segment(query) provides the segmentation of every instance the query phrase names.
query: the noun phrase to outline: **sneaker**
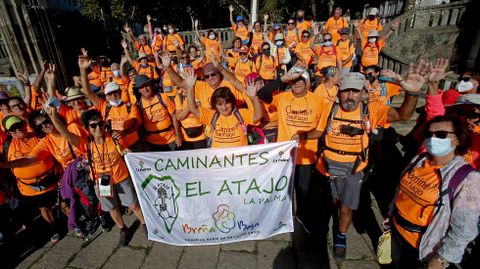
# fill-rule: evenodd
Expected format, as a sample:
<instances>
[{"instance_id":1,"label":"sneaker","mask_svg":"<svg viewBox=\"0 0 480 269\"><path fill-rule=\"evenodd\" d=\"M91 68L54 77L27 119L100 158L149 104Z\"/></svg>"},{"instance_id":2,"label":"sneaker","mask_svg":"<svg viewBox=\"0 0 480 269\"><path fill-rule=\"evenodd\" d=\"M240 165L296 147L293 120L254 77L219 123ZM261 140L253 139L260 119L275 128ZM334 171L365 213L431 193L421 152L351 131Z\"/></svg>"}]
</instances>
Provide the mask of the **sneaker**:
<instances>
[{"instance_id":1,"label":"sneaker","mask_svg":"<svg viewBox=\"0 0 480 269\"><path fill-rule=\"evenodd\" d=\"M60 234L58 233L56 233L52 235L50 239L50 240L53 244L57 244L55 243L59 242L60 238Z\"/></svg>"},{"instance_id":2,"label":"sneaker","mask_svg":"<svg viewBox=\"0 0 480 269\"><path fill-rule=\"evenodd\" d=\"M298 214L296 217L297 222L302 225L303 228L306 233L310 234L311 232L310 230L306 228L306 226L302 220L298 217Z\"/></svg>"},{"instance_id":3,"label":"sneaker","mask_svg":"<svg viewBox=\"0 0 480 269\"><path fill-rule=\"evenodd\" d=\"M148 232L146 224L142 224L141 227L142 225L142 230L143 230L146 237L148 238Z\"/></svg>"},{"instance_id":4,"label":"sneaker","mask_svg":"<svg viewBox=\"0 0 480 269\"><path fill-rule=\"evenodd\" d=\"M106 215L100 215L99 217L100 223L102 227L103 232L109 232L111 229L111 227L107 218Z\"/></svg>"},{"instance_id":5,"label":"sneaker","mask_svg":"<svg viewBox=\"0 0 480 269\"><path fill-rule=\"evenodd\" d=\"M81 229L79 228L75 228L74 232L76 237L83 237L83 233Z\"/></svg>"},{"instance_id":6,"label":"sneaker","mask_svg":"<svg viewBox=\"0 0 480 269\"><path fill-rule=\"evenodd\" d=\"M348 236L344 233L338 233L336 234L335 234L334 238L333 254L335 259L339 259L342 260L346 258L347 237Z\"/></svg>"},{"instance_id":7,"label":"sneaker","mask_svg":"<svg viewBox=\"0 0 480 269\"><path fill-rule=\"evenodd\" d=\"M120 230L120 232L119 245L123 247L128 246L128 239L129 235L128 228L125 227Z\"/></svg>"}]
</instances>

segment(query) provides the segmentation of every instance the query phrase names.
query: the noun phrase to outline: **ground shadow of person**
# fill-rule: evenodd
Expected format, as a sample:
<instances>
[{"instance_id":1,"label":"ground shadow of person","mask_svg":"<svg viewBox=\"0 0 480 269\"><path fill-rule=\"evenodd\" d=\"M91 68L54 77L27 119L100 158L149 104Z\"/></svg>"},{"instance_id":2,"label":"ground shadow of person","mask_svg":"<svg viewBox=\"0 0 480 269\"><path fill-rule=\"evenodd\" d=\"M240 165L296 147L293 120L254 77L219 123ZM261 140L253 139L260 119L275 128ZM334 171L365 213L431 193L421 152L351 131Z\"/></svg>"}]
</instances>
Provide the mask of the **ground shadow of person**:
<instances>
[{"instance_id":1,"label":"ground shadow of person","mask_svg":"<svg viewBox=\"0 0 480 269\"><path fill-rule=\"evenodd\" d=\"M315 235L311 233L306 233L303 229L302 225L295 221L295 229L293 235L293 244L292 251L294 251L294 258L298 268L311 268L330 269L330 264L327 246L328 248L326 239ZM273 267L276 268L287 268L285 267L281 267L279 263L279 267Z\"/></svg>"}]
</instances>

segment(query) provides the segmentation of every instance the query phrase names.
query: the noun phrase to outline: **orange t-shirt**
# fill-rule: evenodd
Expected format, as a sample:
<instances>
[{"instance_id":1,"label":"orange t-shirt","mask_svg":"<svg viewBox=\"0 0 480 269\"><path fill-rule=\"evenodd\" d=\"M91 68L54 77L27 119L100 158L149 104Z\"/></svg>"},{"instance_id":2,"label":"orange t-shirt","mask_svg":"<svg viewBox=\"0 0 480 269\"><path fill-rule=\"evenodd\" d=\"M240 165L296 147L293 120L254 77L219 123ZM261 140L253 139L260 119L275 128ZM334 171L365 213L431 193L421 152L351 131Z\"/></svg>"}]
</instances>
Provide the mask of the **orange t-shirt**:
<instances>
[{"instance_id":1,"label":"orange t-shirt","mask_svg":"<svg viewBox=\"0 0 480 269\"><path fill-rule=\"evenodd\" d=\"M329 18L324 26L324 28L332 37L332 42L335 43L340 39L340 35L338 31L339 30L343 28L349 27L349 25L346 19L342 17L335 19L333 16Z\"/></svg>"},{"instance_id":2,"label":"orange t-shirt","mask_svg":"<svg viewBox=\"0 0 480 269\"><path fill-rule=\"evenodd\" d=\"M295 50L296 54L299 54L304 61L307 66L313 64L315 54L311 47L311 41L306 41L308 42L302 42L298 43Z\"/></svg>"},{"instance_id":3,"label":"orange t-shirt","mask_svg":"<svg viewBox=\"0 0 480 269\"><path fill-rule=\"evenodd\" d=\"M299 34L301 35L304 30L307 30L308 31L312 24L311 21L303 20L302 22L298 22L297 20L296 26L299 30Z\"/></svg>"},{"instance_id":4,"label":"orange t-shirt","mask_svg":"<svg viewBox=\"0 0 480 269\"><path fill-rule=\"evenodd\" d=\"M184 43L183 38L177 33L173 33L175 34L168 34L166 37L165 41L166 47L169 52L174 52L176 51L175 40L177 41L179 45L184 45Z\"/></svg>"},{"instance_id":5,"label":"orange t-shirt","mask_svg":"<svg viewBox=\"0 0 480 269\"><path fill-rule=\"evenodd\" d=\"M325 47L327 46L318 46L315 48L315 52L318 56L317 70L316 75L320 75L320 70L325 67L330 66L337 66L338 60L338 54L337 50L335 46Z\"/></svg>"},{"instance_id":6,"label":"orange t-shirt","mask_svg":"<svg viewBox=\"0 0 480 269\"><path fill-rule=\"evenodd\" d=\"M29 186L22 183L31 184L38 182L34 179L40 177L41 177L54 169L54 163L51 155L44 155L42 159L32 165L14 168L11 170L17 179L17 185L21 194L25 196L36 196L47 192L56 188L56 184L53 184L45 189L40 191L34 190ZM33 136L25 142L20 139L12 139L7 156L7 161L13 161L19 159L27 158L31 152L40 141L38 137Z\"/></svg>"},{"instance_id":7,"label":"orange t-shirt","mask_svg":"<svg viewBox=\"0 0 480 269\"><path fill-rule=\"evenodd\" d=\"M285 33L284 35L285 39L285 43L286 47L290 47L295 42L298 44L300 41L301 32L297 29L299 28L296 28L291 30L289 29L285 29Z\"/></svg>"},{"instance_id":8,"label":"orange t-shirt","mask_svg":"<svg viewBox=\"0 0 480 269\"><path fill-rule=\"evenodd\" d=\"M171 76L167 73L169 72L164 71L163 73L163 77L162 82L164 87L172 87L173 85L171 78ZM178 74L177 69L177 64L174 63L173 62L171 66L173 70L175 70Z\"/></svg>"},{"instance_id":9,"label":"orange t-shirt","mask_svg":"<svg viewBox=\"0 0 480 269\"><path fill-rule=\"evenodd\" d=\"M70 149L68 145L68 140L60 134L55 135L55 134L50 133L40 140L40 141L35 147L28 155L32 157L36 157L40 159L45 159L41 156L47 156L51 154L61 165L65 169L67 166L74 158L71 153ZM67 128L70 132L75 134L80 137L84 137L88 135L83 128L78 125L74 123L75 124L70 124ZM78 148L71 146L76 156L85 156L85 152L81 152Z\"/></svg>"},{"instance_id":10,"label":"orange t-shirt","mask_svg":"<svg viewBox=\"0 0 480 269\"><path fill-rule=\"evenodd\" d=\"M95 73L97 73L99 78L102 85L104 85L109 82L113 76L113 74L110 68L111 67L106 67L96 66L92 68Z\"/></svg>"},{"instance_id":11,"label":"orange t-shirt","mask_svg":"<svg viewBox=\"0 0 480 269\"><path fill-rule=\"evenodd\" d=\"M30 87L31 91L31 102L30 107L34 110L38 111L42 109L44 104L42 99L44 96L43 92L39 90L39 92L35 91L33 87L33 86Z\"/></svg>"},{"instance_id":12,"label":"orange t-shirt","mask_svg":"<svg viewBox=\"0 0 480 269\"><path fill-rule=\"evenodd\" d=\"M156 51L161 51L163 49L163 45L164 39L162 35L160 34L155 34L154 39L153 50Z\"/></svg>"},{"instance_id":13,"label":"orange t-shirt","mask_svg":"<svg viewBox=\"0 0 480 269\"><path fill-rule=\"evenodd\" d=\"M254 31L252 35L252 41L251 46L250 48L252 53L260 53L260 49L263 43L264 43L264 39L263 32L256 32Z\"/></svg>"},{"instance_id":14,"label":"orange t-shirt","mask_svg":"<svg viewBox=\"0 0 480 269\"><path fill-rule=\"evenodd\" d=\"M250 73L255 72L257 71L255 64L250 60L248 58L246 62L237 61L234 66L234 73L236 78L245 85L245 79Z\"/></svg>"},{"instance_id":15,"label":"orange t-shirt","mask_svg":"<svg viewBox=\"0 0 480 269\"><path fill-rule=\"evenodd\" d=\"M115 185L125 180L130 176L125 163L117 149L113 140L110 136L106 136L103 144L96 144L94 141L88 142L87 137L82 137L81 146L81 151L87 152L87 143L90 143L91 159L93 163L93 167L95 175L95 181L103 174L108 174Z\"/></svg>"},{"instance_id":16,"label":"orange t-shirt","mask_svg":"<svg viewBox=\"0 0 480 269\"><path fill-rule=\"evenodd\" d=\"M227 54L228 64L232 71L233 70L234 70L235 63L238 61L239 57L239 52L234 50L235 49L229 49L227 52Z\"/></svg>"},{"instance_id":17,"label":"orange t-shirt","mask_svg":"<svg viewBox=\"0 0 480 269\"><path fill-rule=\"evenodd\" d=\"M237 106L239 106L245 102L245 98L243 93L239 92L230 82L226 80L222 80L218 87L214 89L206 82L202 81L196 81L195 86L195 97L199 102L200 100L201 107L207 108L211 108L210 103L211 97L214 91L218 88L223 87L228 87L235 97L237 102Z\"/></svg>"},{"instance_id":18,"label":"orange t-shirt","mask_svg":"<svg viewBox=\"0 0 480 269\"><path fill-rule=\"evenodd\" d=\"M98 87L102 87L102 83L99 72L94 70L88 74L88 77L89 83L93 85ZM98 67L95 68L98 70Z\"/></svg>"},{"instance_id":19,"label":"orange t-shirt","mask_svg":"<svg viewBox=\"0 0 480 269\"><path fill-rule=\"evenodd\" d=\"M242 127L234 113L230 115L225 117L220 114L217 119L215 127L212 135L212 129L211 122L216 110L199 107L200 115L199 121L209 127L207 133L212 139L212 148L234 147L239 146L243 146L248 145L248 140L246 135ZM239 112L245 125L253 124L253 111L246 109L238 109Z\"/></svg>"},{"instance_id":20,"label":"orange t-shirt","mask_svg":"<svg viewBox=\"0 0 480 269\"><path fill-rule=\"evenodd\" d=\"M329 88L328 89L324 83L322 83L315 89L313 93L321 98L322 101L327 104L332 104L336 99L337 98L338 86L334 85L336 86Z\"/></svg>"},{"instance_id":21,"label":"orange t-shirt","mask_svg":"<svg viewBox=\"0 0 480 269\"><path fill-rule=\"evenodd\" d=\"M187 134L185 130L185 128L191 128L200 127L203 125L202 124L199 120L193 113L189 112L186 118L179 122L181 123L182 129L181 127L183 137L185 141L192 142L196 141L203 140L206 138L204 133L198 137L190 138ZM188 110L188 106L187 97L182 97L180 94L174 97L176 111L181 111Z\"/></svg>"},{"instance_id":22,"label":"orange t-shirt","mask_svg":"<svg viewBox=\"0 0 480 269\"><path fill-rule=\"evenodd\" d=\"M341 125L346 125L358 128L363 129L361 122L361 116L360 105L355 111L345 111L339 106L337 113L330 122L330 130L325 136L325 143L327 147L337 150L341 150L351 152L356 152L360 153L362 150L362 143L365 151L368 147L369 140L367 131L362 135L349 136L340 132ZM388 126L387 117L389 107L385 105L376 102L368 104L370 125L372 129L379 126L383 127ZM316 168L324 175L329 176L326 170L324 158L339 162L355 162L358 156L354 155L342 155L332 151L325 149L318 160ZM333 102L322 116L319 130L323 132L326 128L329 118L330 111L333 106ZM362 171L367 164L367 161L360 163L356 171L357 172ZM338 120L342 119L346 121Z\"/></svg>"},{"instance_id":23,"label":"orange t-shirt","mask_svg":"<svg viewBox=\"0 0 480 269\"><path fill-rule=\"evenodd\" d=\"M320 121L322 113L325 113L325 106L319 97L308 91L305 97L295 97L291 91L287 92L283 92L273 96L272 104L277 108L278 114L278 133L277 142L290 141L293 135L309 131L313 129L318 129L318 125ZM317 145L318 145L317 140L302 140L299 145L296 162L298 164L305 165L314 163L316 159Z\"/></svg>"},{"instance_id":24,"label":"orange t-shirt","mask_svg":"<svg viewBox=\"0 0 480 269\"><path fill-rule=\"evenodd\" d=\"M141 75L143 74L147 76L151 79L158 79L159 77L158 73L156 69L156 65L153 63L149 62L147 67L142 66L139 62L135 61L134 60L133 65L134 69L137 71L137 75Z\"/></svg>"},{"instance_id":25,"label":"orange t-shirt","mask_svg":"<svg viewBox=\"0 0 480 269\"><path fill-rule=\"evenodd\" d=\"M260 76L265 80L271 80L275 79L276 73L276 69L277 65L275 60L274 60L273 56L268 56L262 55L256 58L256 69L257 69Z\"/></svg>"},{"instance_id":26,"label":"orange t-shirt","mask_svg":"<svg viewBox=\"0 0 480 269\"><path fill-rule=\"evenodd\" d=\"M345 60L355 53L355 49L353 44L354 43L349 40L344 41L340 39L339 39L337 43L336 50L337 48L338 57L343 61ZM348 68L352 66L353 58L348 62L342 65L342 68Z\"/></svg>"},{"instance_id":27,"label":"orange t-shirt","mask_svg":"<svg viewBox=\"0 0 480 269\"><path fill-rule=\"evenodd\" d=\"M247 28L247 27L244 26L238 29L236 24L233 24L232 27L232 29L234 33L235 37L238 37L242 39L242 43L244 40L248 40L249 32Z\"/></svg>"},{"instance_id":28,"label":"orange t-shirt","mask_svg":"<svg viewBox=\"0 0 480 269\"><path fill-rule=\"evenodd\" d=\"M372 21L365 19L361 20L359 24L359 28L364 40L366 41L368 37L369 31L373 30L377 30L380 33L383 29L383 27L379 19L377 18L376 18ZM362 44L362 48L364 45L365 44Z\"/></svg>"},{"instance_id":29,"label":"orange t-shirt","mask_svg":"<svg viewBox=\"0 0 480 269\"><path fill-rule=\"evenodd\" d=\"M63 118L65 119L67 125L71 124L72 123L76 123L81 125L82 123L81 117L81 113L76 111L72 108L66 105L62 104L61 105L59 111L58 109L58 114Z\"/></svg>"},{"instance_id":30,"label":"orange t-shirt","mask_svg":"<svg viewBox=\"0 0 480 269\"><path fill-rule=\"evenodd\" d=\"M141 99L142 111L139 113L143 113L143 125L147 132L153 132L162 130L166 130L164 132L152 134L146 134L145 138L148 143L159 145L163 145L171 143L175 141L175 133L171 116L170 115L174 113L175 109L174 103L171 100L166 94L162 93L160 95L166 107L163 106L157 96L155 96L149 100Z\"/></svg>"},{"instance_id":31,"label":"orange t-shirt","mask_svg":"<svg viewBox=\"0 0 480 269\"><path fill-rule=\"evenodd\" d=\"M139 41L135 41L134 44L134 48L140 53L144 53L148 56L152 56L153 55L153 51L151 46L149 44L143 45L141 45Z\"/></svg>"},{"instance_id":32,"label":"orange t-shirt","mask_svg":"<svg viewBox=\"0 0 480 269\"><path fill-rule=\"evenodd\" d=\"M441 180L438 170L442 165L433 166L429 160L425 160L421 167L415 168L404 175L400 180L399 189L395 202L395 206L398 210L398 214L411 223L424 227L428 226L432 220L435 204L439 196ZM397 230L408 243L417 249L420 242L421 234L408 231L396 222L395 217L393 217L393 222Z\"/></svg>"},{"instance_id":33,"label":"orange t-shirt","mask_svg":"<svg viewBox=\"0 0 480 269\"><path fill-rule=\"evenodd\" d=\"M205 51L207 63L211 62L213 61L211 53L213 52L217 60L220 56L220 44L217 39L213 40L212 40L206 37L202 37L201 43L205 45Z\"/></svg>"},{"instance_id":34,"label":"orange t-shirt","mask_svg":"<svg viewBox=\"0 0 480 269\"><path fill-rule=\"evenodd\" d=\"M385 85L386 89L387 92L385 96L381 96L381 85L378 85L378 88L372 91L369 91L369 102L378 102L388 106L388 102L390 99L392 97L400 94L400 86L396 84L387 82Z\"/></svg>"},{"instance_id":35,"label":"orange t-shirt","mask_svg":"<svg viewBox=\"0 0 480 269\"><path fill-rule=\"evenodd\" d=\"M362 66L367 67L371 65L378 65L379 60L379 56L381 51L385 45L385 42L381 41L376 42L376 44L367 43L362 49L361 62Z\"/></svg>"},{"instance_id":36,"label":"orange t-shirt","mask_svg":"<svg viewBox=\"0 0 480 269\"><path fill-rule=\"evenodd\" d=\"M117 107L111 106L110 110L108 114L108 118L105 119L105 115L108 104L106 100L101 100L98 109L101 113L105 121L111 121L111 126L113 131L121 131L125 130L127 125L127 121L132 121L134 118L137 122L133 123L138 126L138 122L141 118L140 113L136 104L124 103ZM118 141L122 149L128 148L137 142L139 138L137 131L134 131L122 137ZM128 106L130 106L130 114L128 111Z\"/></svg>"}]
</instances>

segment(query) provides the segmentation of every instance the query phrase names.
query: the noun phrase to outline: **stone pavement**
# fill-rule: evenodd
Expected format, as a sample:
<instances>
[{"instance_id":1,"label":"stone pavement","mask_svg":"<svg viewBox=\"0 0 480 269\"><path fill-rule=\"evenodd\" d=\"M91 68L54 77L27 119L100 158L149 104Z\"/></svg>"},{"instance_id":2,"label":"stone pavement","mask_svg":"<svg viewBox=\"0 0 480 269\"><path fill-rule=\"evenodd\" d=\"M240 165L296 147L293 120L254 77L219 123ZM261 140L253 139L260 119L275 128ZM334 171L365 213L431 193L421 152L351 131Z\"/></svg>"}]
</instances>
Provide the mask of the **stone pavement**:
<instances>
[{"instance_id":1,"label":"stone pavement","mask_svg":"<svg viewBox=\"0 0 480 269\"><path fill-rule=\"evenodd\" d=\"M191 247L181 247L171 246L147 240L142 230L137 228L128 247L118 247L119 232L115 226L110 232L101 235L86 247L82 249L82 239L75 237L71 232L58 243L52 246L50 242L29 256L19 264L16 268L73 268L125 268L200 269L257 269L269 268L282 269L302 269L317 268L346 269L379 268L374 259L373 247L367 235L360 235L352 228L349 234L347 260L337 264L331 254L331 234L328 243L328 247L322 246L313 238L304 232L300 226L296 224L294 233L278 235L261 241L249 241L213 246ZM134 227L139 227L133 216L125 217L127 225ZM374 209L377 216L379 211Z\"/></svg>"}]
</instances>

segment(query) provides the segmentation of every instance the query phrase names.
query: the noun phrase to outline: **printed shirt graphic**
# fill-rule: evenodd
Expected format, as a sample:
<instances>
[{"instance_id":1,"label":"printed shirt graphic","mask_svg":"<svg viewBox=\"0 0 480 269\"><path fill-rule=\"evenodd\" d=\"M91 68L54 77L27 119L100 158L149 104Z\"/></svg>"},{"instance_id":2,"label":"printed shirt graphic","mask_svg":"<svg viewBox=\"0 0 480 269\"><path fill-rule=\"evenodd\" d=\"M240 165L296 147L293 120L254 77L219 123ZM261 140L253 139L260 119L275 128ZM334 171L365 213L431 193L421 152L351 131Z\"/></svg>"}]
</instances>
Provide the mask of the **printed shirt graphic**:
<instances>
[{"instance_id":1,"label":"printed shirt graphic","mask_svg":"<svg viewBox=\"0 0 480 269\"><path fill-rule=\"evenodd\" d=\"M173 103L169 97L166 94L162 93L160 95L168 110L168 112L165 108L160 102L157 96L155 96L149 100L141 99L143 109L142 114L143 112L144 126L147 131L158 131L163 130L167 128L172 125L172 121L169 113L174 113L175 107ZM173 125L170 130L161 133L155 134L151 134L146 136L146 140L150 143L159 145L168 144L175 140L175 134Z\"/></svg>"},{"instance_id":2,"label":"printed shirt graphic","mask_svg":"<svg viewBox=\"0 0 480 269\"><path fill-rule=\"evenodd\" d=\"M226 117L219 114L213 134L212 148L243 146L248 145L248 141L246 135L243 130L241 125L236 117L233 113ZM200 121L204 124L208 126L210 131L213 126L210 126L212 119L215 113L215 110L202 108L199 108L200 114ZM243 120L245 125L253 124L253 111L246 109L239 109L239 112ZM209 131L207 134L208 136L212 133Z\"/></svg>"},{"instance_id":3,"label":"printed shirt graphic","mask_svg":"<svg viewBox=\"0 0 480 269\"><path fill-rule=\"evenodd\" d=\"M440 175L438 169L442 167L433 165L427 160L425 160L422 166L418 167L407 173L401 179L395 205L399 213L402 217L410 222L423 227L428 226L433 216L435 205L439 195L439 187L441 183ZM398 223L394 222L396 228L400 233L413 247L417 248L420 241L420 234L407 231L401 227Z\"/></svg>"},{"instance_id":4,"label":"printed shirt graphic","mask_svg":"<svg viewBox=\"0 0 480 269\"><path fill-rule=\"evenodd\" d=\"M319 97L308 91L305 97L298 98L293 95L292 92L283 92L274 96L272 103L278 109L278 134L277 141L290 141L292 136L297 133L309 131L318 127L322 113L325 113L325 106ZM299 144L299 148L297 154L297 164L311 164L315 162L316 158L317 144L317 140L304 140Z\"/></svg>"},{"instance_id":5,"label":"printed shirt graphic","mask_svg":"<svg viewBox=\"0 0 480 269\"><path fill-rule=\"evenodd\" d=\"M362 124L361 126L360 105L356 110L348 112L343 110L340 105L334 119L331 120L330 130L325 137L325 142L326 146L336 150L340 150L352 152L361 152L362 148L362 140L364 149L367 149L368 145L368 135L366 131L363 135L357 135L352 137L346 134L342 134L340 131L341 125L345 125L363 129ZM382 127L387 126L387 116L389 108L388 106L378 103L368 103L369 117L371 128ZM324 175L328 176L325 167L324 157L337 162L355 162L358 156L354 155L343 155L325 149L318 160L317 169ZM329 113L333 104L332 102L327 111L322 116L319 130L324 131L327 125ZM357 172L362 171L367 164L367 161L360 163L357 169ZM337 120L340 119L354 121L358 121L359 123Z\"/></svg>"}]
</instances>

